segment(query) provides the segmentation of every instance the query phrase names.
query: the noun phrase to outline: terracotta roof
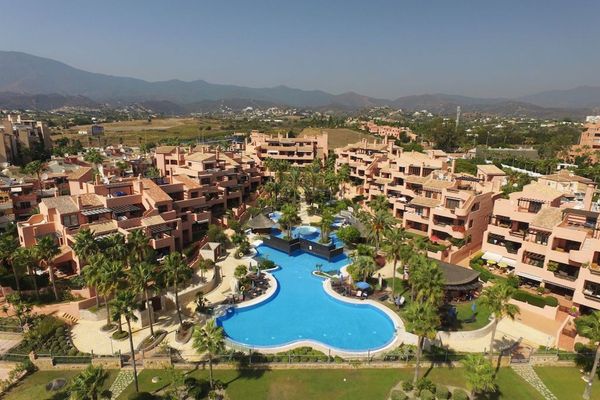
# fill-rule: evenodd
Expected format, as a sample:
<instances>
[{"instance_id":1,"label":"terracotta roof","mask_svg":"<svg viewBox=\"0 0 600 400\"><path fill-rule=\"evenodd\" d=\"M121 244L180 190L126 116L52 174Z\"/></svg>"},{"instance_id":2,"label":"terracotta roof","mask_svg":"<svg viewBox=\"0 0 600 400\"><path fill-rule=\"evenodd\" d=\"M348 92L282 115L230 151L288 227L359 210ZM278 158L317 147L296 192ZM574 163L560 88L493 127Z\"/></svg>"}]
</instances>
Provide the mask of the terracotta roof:
<instances>
[{"instance_id":1,"label":"terracotta roof","mask_svg":"<svg viewBox=\"0 0 600 400\"><path fill-rule=\"evenodd\" d=\"M522 196L524 197L541 200L542 201L552 201L558 198L563 196L563 193L557 190L543 184L536 182L523 186Z\"/></svg>"},{"instance_id":2,"label":"terracotta roof","mask_svg":"<svg viewBox=\"0 0 600 400\"><path fill-rule=\"evenodd\" d=\"M438 179L432 179L432 178L428 180L423 184L424 187L438 189L443 189L451 187L455 184L451 181L442 180Z\"/></svg>"},{"instance_id":3,"label":"terracotta roof","mask_svg":"<svg viewBox=\"0 0 600 400\"><path fill-rule=\"evenodd\" d=\"M101 235L117 231L118 229L117 223L114 219L109 221L92 224L89 225L88 228L94 235Z\"/></svg>"},{"instance_id":4,"label":"terracotta roof","mask_svg":"<svg viewBox=\"0 0 600 400\"><path fill-rule=\"evenodd\" d=\"M216 160L216 156L212 153L207 153L197 152L186 156L186 161L200 162L205 161L212 159Z\"/></svg>"},{"instance_id":5,"label":"terracotta roof","mask_svg":"<svg viewBox=\"0 0 600 400\"><path fill-rule=\"evenodd\" d=\"M415 175L406 175L404 179L406 182L411 183L423 184L430 178L426 177L423 177Z\"/></svg>"},{"instance_id":6,"label":"terracotta roof","mask_svg":"<svg viewBox=\"0 0 600 400\"><path fill-rule=\"evenodd\" d=\"M42 198L42 203L46 205L48 209L56 209L59 213L64 214L74 213L79 211L77 204L73 202L72 198L69 196L57 196L59 197Z\"/></svg>"},{"instance_id":7,"label":"terracotta roof","mask_svg":"<svg viewBox=\"0 0 600 400\"><path fill-rule=\"evenodd\" d=\"M201 185L196 181L192 179L185 175L176 175L172 177L174 178L173 179L183 184L189 189L196 189L201 187Z\"/></svg>"},{"instance_id":8,"label":"terracotta roof","mask_svg":"<svg viewBox=\"0 0 600 400\"><path fill-rule=\"evenodd\" d=\"M163 224L166 222L163 217L159 215L155 215L155 216L148 217L146 218L142 218L141 223L144 226L150 226L154 225Z\"/></svg>"},{"instance_id":9,"label":"terracotta roof","mask_svg":"<svg viewBox=\"0 0 600 400\"><path fill-rule=\"evenodd\" d=\"M80 205L83 207L95 207L104 206L104 203L103 203L98 195L90 193L86 193L86 194L79 195L82 204ZM74 202L77 203L77 196L72 196Z\"/></svg>"},{"instance_id":10,"label":"terracotta roof","mask_svg":"<svg viewBox=\"0 0 600 400\"><path fill-rule=\"evenodd\" d=\"M234 166L240 165L239 164L237 161L230 157L224 154L221 154L220 157L225 160L230 164Z\"/></svg>"},{"instance_id":11,"label":"terracotta roof","mask_svg":"<svg viewBox=\"0 0 600 400\"><path fill-rule=\"evenodd\" d=\"M541 209L531 221L531 225L547 229L551 229L557 225L560 224L563 218L563 211L559 208L551 207L547 207Z\"/></svg>"},{"instance_id":12,"label":"terracotta roof","mask_svg":"<svg viewBox=\"0 0 600 400\"><path fill-rule=\"evenodd\" d=\"M155 149L155 154L169 154L176 150L176 146L160 146Z\"/></svg>"},{"instance_id":13,"label":"terracotta roof","mask_svg":"<svg viewBox=\"0 0 600 400\"><path fill-rule=\"evenodd\" d=\"M421 206L426 207L435 207L441 204L441 200L437 199L430 198L418 196L412 199L409 203L411 205Z\"/></svg>"},{"instance_id":14,"label":"terracotta roof","mask_svg":"<svg viewBox=\"0 0 600 400\"><path fill-rule=\"evenodd\" d=\"M156 202L170 201L173 199L169 195L162 190L156 183L149 179L143 179L142 181L144 189L144 193L148 195L150 198Z\"/></svg>"},{"instance_id":15,"label":"terracotta roof","mask_svg":"<svg viewBox=\"0 0 600 400\"><path fill-rule=\"evenodd\" d=\"M81 179L84 175L93 170L92 169L91 167L81 167L70 173L67 177L68 180L77 180Z\"/></svg>"},{"instance_id":16,"label":"terracotta roof","mask_svg":"<svg viewBox=\"0 0 600 400\"><path fill-rule=\"evenodd\" d=\"M484 174L491 175L506 175L506 174L503 170L492 164L488 164L484 165L477 165L477 169L484 173Z\"/></svg>"},{"instance_id":17,"label":"terracotta roof","mask_svg":"<svg viewBox=\"0 0 600 400\"><path fill-rule=\"evenodd\" d=\"M458 265L437 261L437 262L444 277L445 282L445 286L457 286L469 284L478 282L478 280L480 273L472 269L463 267Z\"/></svg>"},{"instance_id":18,"label":"terracotta roof","mask_svg":"<svg viewBox=\"0 0 600 400\"><path fill-rule=\"evenodd\" d=\"M568 170L562 170L557 173L549 175L542 176L541 178L553 181L560 182L576 182L588 184L593 182L592 180L587 178L576 175Z\"/></svg>"}]
</instances>

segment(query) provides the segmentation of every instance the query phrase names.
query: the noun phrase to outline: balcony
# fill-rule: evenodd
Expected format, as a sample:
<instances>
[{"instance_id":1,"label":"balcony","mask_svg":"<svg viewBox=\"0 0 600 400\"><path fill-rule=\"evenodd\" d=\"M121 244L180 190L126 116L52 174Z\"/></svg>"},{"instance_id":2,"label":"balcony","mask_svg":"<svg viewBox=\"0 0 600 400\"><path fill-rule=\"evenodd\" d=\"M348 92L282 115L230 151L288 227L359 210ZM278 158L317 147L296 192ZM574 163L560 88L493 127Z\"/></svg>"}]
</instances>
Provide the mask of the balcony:
<instances>
[{"instance_id":1,"label":"balcony","mask_svg":"<svg viewBox=\"0 0 600 400\"><path fill-rule=\"evenodd\" d=\"M579 268L567 264L559 263L555 261L549 261L547 267L550 272L553 272L554 276L558 278L567 280L572 282L577 280L579 273Z\"/></svg>"}]
</instances>

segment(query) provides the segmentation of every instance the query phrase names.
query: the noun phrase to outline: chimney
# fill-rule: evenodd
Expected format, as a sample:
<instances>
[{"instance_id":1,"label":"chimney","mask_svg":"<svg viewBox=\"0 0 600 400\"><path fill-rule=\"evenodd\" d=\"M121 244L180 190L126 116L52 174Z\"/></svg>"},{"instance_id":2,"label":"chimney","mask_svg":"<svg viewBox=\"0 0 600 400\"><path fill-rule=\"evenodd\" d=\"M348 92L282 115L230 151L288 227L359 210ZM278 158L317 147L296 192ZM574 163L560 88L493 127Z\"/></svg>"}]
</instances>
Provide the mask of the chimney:
<instances>
[{"instance_id":1,"label":"chimney","mask_svg":"<svg viewBox=\"0 0 600 400\"><path fill-rule=\"evenodd\" d=\"M455 173L456 163L456 159L453 158L451 162L451 173L453 174Z\"/></svg>"},{"instance_id":2,"label":"chimney","mask_svg":"<svg viewBox=\"0 0 600 400\"><path fill-rule=\"evenodd\" d=\"M591 184L588 184L586 190L583 201L584 210L590 211L592 206L593 197L595 190L595 185Z\"/></svg>"}]
</instances>

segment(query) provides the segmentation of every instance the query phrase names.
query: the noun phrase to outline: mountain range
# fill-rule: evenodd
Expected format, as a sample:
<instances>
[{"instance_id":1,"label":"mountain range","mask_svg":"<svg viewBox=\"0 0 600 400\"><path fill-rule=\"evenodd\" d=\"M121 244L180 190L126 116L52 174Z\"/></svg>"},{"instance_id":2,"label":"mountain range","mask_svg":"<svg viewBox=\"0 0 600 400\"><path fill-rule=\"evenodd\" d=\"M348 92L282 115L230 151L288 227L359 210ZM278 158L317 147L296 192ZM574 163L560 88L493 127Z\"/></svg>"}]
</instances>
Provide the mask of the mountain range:
<instances>
[{"instance_id":1,"label":"mountain range","mask_svg":"<svg viewBox=\"0 0 600 400\"><path fill-rule=\"evenodd\" d=\"M52 109L68 106L92 107L96 106L138 103L159 112L174 114L211 110L225 105L233 107L285 105L293 107L323 110L351 111L380 106L388 106L412 111L424 109L441 114L454 114L458 105L466 112L520 116L551 117L580 117L600 108L600 87L580 87L568 90L557 90L534 94L515 99L497 98L480 98L443 94L429 94L400 97L394 100L375 98L352 92L337 95L318 90L304 90L281 86L266 88L253 88L241 86L209 83L203 80L189 81L174 80L151 82L136 78L120 77L84 71L54 60L19 52L0 51L0 107L11 108Z\"/></svg>"}]
</instances>

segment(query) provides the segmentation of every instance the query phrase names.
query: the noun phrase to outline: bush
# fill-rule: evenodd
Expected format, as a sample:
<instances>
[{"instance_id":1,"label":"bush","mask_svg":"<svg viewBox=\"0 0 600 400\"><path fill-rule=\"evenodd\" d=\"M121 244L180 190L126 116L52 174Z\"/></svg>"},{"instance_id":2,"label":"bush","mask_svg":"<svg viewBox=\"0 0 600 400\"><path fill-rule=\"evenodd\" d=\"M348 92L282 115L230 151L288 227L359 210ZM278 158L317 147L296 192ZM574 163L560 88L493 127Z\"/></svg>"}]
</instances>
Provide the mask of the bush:
<instances>
[{"instance_id":1,"label":"bush","mask_svg":"<svg viewBox=\"0 0 600 400\"><path fill-rule=\"evenodd\" d=\"M266 270L270 269L275 268L276 265L275 262L269 259L261 259L258 264L261 270Z\"/></svg>"},{"instance_id":2,"label":"bush","mask_svg":"<svg viewBox=\"0 0 600 400\"><path fill-rule=\"evenodd\" d=\"M408 398L408 396L403 392L399 390L392 390L391 394L390 396L391 400L407 400Z\"/></svg>"},{"instance_id":3,"label":"bush","mask_svg":"<svg viewBox=\"0 0 600 400\"><path fill-rule=\"evenodd\" d=\"M512 273L509 275L508 275L506 283L510 286L516 289L517 288L519 287L520 282L520 278L516 275Z\"/></svg>"},{"instance_id":4,"label":"bush","mask_svg":"<svg viewBox=\"0 0 600 400\"><path fill-rule=\"evenodd\" d=\"M417 392L421 392L424 390L428 390L433 393L435 393L436 388L434 383L430 380L426 378L423 377L418 380L416 386Z\"/></svg>"},{"instance_id":5,"label":"bush","mask_svg":"<svg viewBox=\"0 0 600 400\"><path fill-rule=\"evenodd\" d=\"M128 396L128 400L154 400L158 399L152 394L148 392L140 392L136 393L133 393Z\"/></svg>"},{"instance_id":6,"label":"bush","mask_svg":"<svg viewBox=\"0 0 600 400\"><path fill-rule=\"evenodd\" d=\"M452 395L452 399L455 400L469 400L469 396L468 395L465 391L460 389L455 389Z\"/></svg>"},{"instance_id":7,"label":"bush","mask_svg":"<svg viewBox=\"0 0 600 400\"><path fill-rule=\"evenodd\" d=\"M421 391L419 395L419 399L424 400L435 400L436 396L429 390L425 389Z\"/></svg>"},{"instance_id":8,"label":"bush","mask_svg":"<svg viewBox=\"0 0 600 400\"><path fill-rule=\"evenodd\" d=\"M517 290L514 295L513 299L524 302L537 307L543 308L547 304L545 298L541 296L535 295L525 291L521 290Z\"/></svg>"},{"instance_id":9,"label":"bush","mask_svg":"<svg viewBox=\"0 0 600 400\"><path fill-rule=\"evenodd\" d=\"M116 340L123 340L127 338L128 337L128 333L125 329L121 332L119 332L118 330L112 334L112 338Z\"/></svg>"},{"instance_id":10,"label":"bush","mask_svg":"<svg viewBox=\"0 0 600 400\"><path fill-rule=\"evenodd\" d=\"M411 381L407 380L402 382L402 388L405 392L409 392L413 390L413 385Z\"/></svg>"},{"instance_id":11,"label":"bush","mask_svg":"<svg viewBox=\"0 0 600 400\"><path fill-rule=\"evenodd\" d=\"M355 244L359 242L361 238L360 233L356 227L350 226L339 228L336 232L338 238L342 240L345 244Z\"/></svg>"},{"instance_id":12,"label":"bush","mask_svg":"<svg viewBox=\"0 0 600 400\"><path fill-rule=\"evenodd\" d=\"M558 304L558 299L552 296L545 296L544 299L547 306L553 307L557 307L559 303Z\"/></svg>"},{"instance_id":13,"label":"bush","mask_svg":"<svg viewBox=\"0 0 600 400\"><path fill-rule=\"evenodd\" d=\"M441 385L436 387L436 395L437 399L442 400L446 400L450 397L450 393L449 389L445 386L441 386Z\"/></svg>"}]
</instances>

